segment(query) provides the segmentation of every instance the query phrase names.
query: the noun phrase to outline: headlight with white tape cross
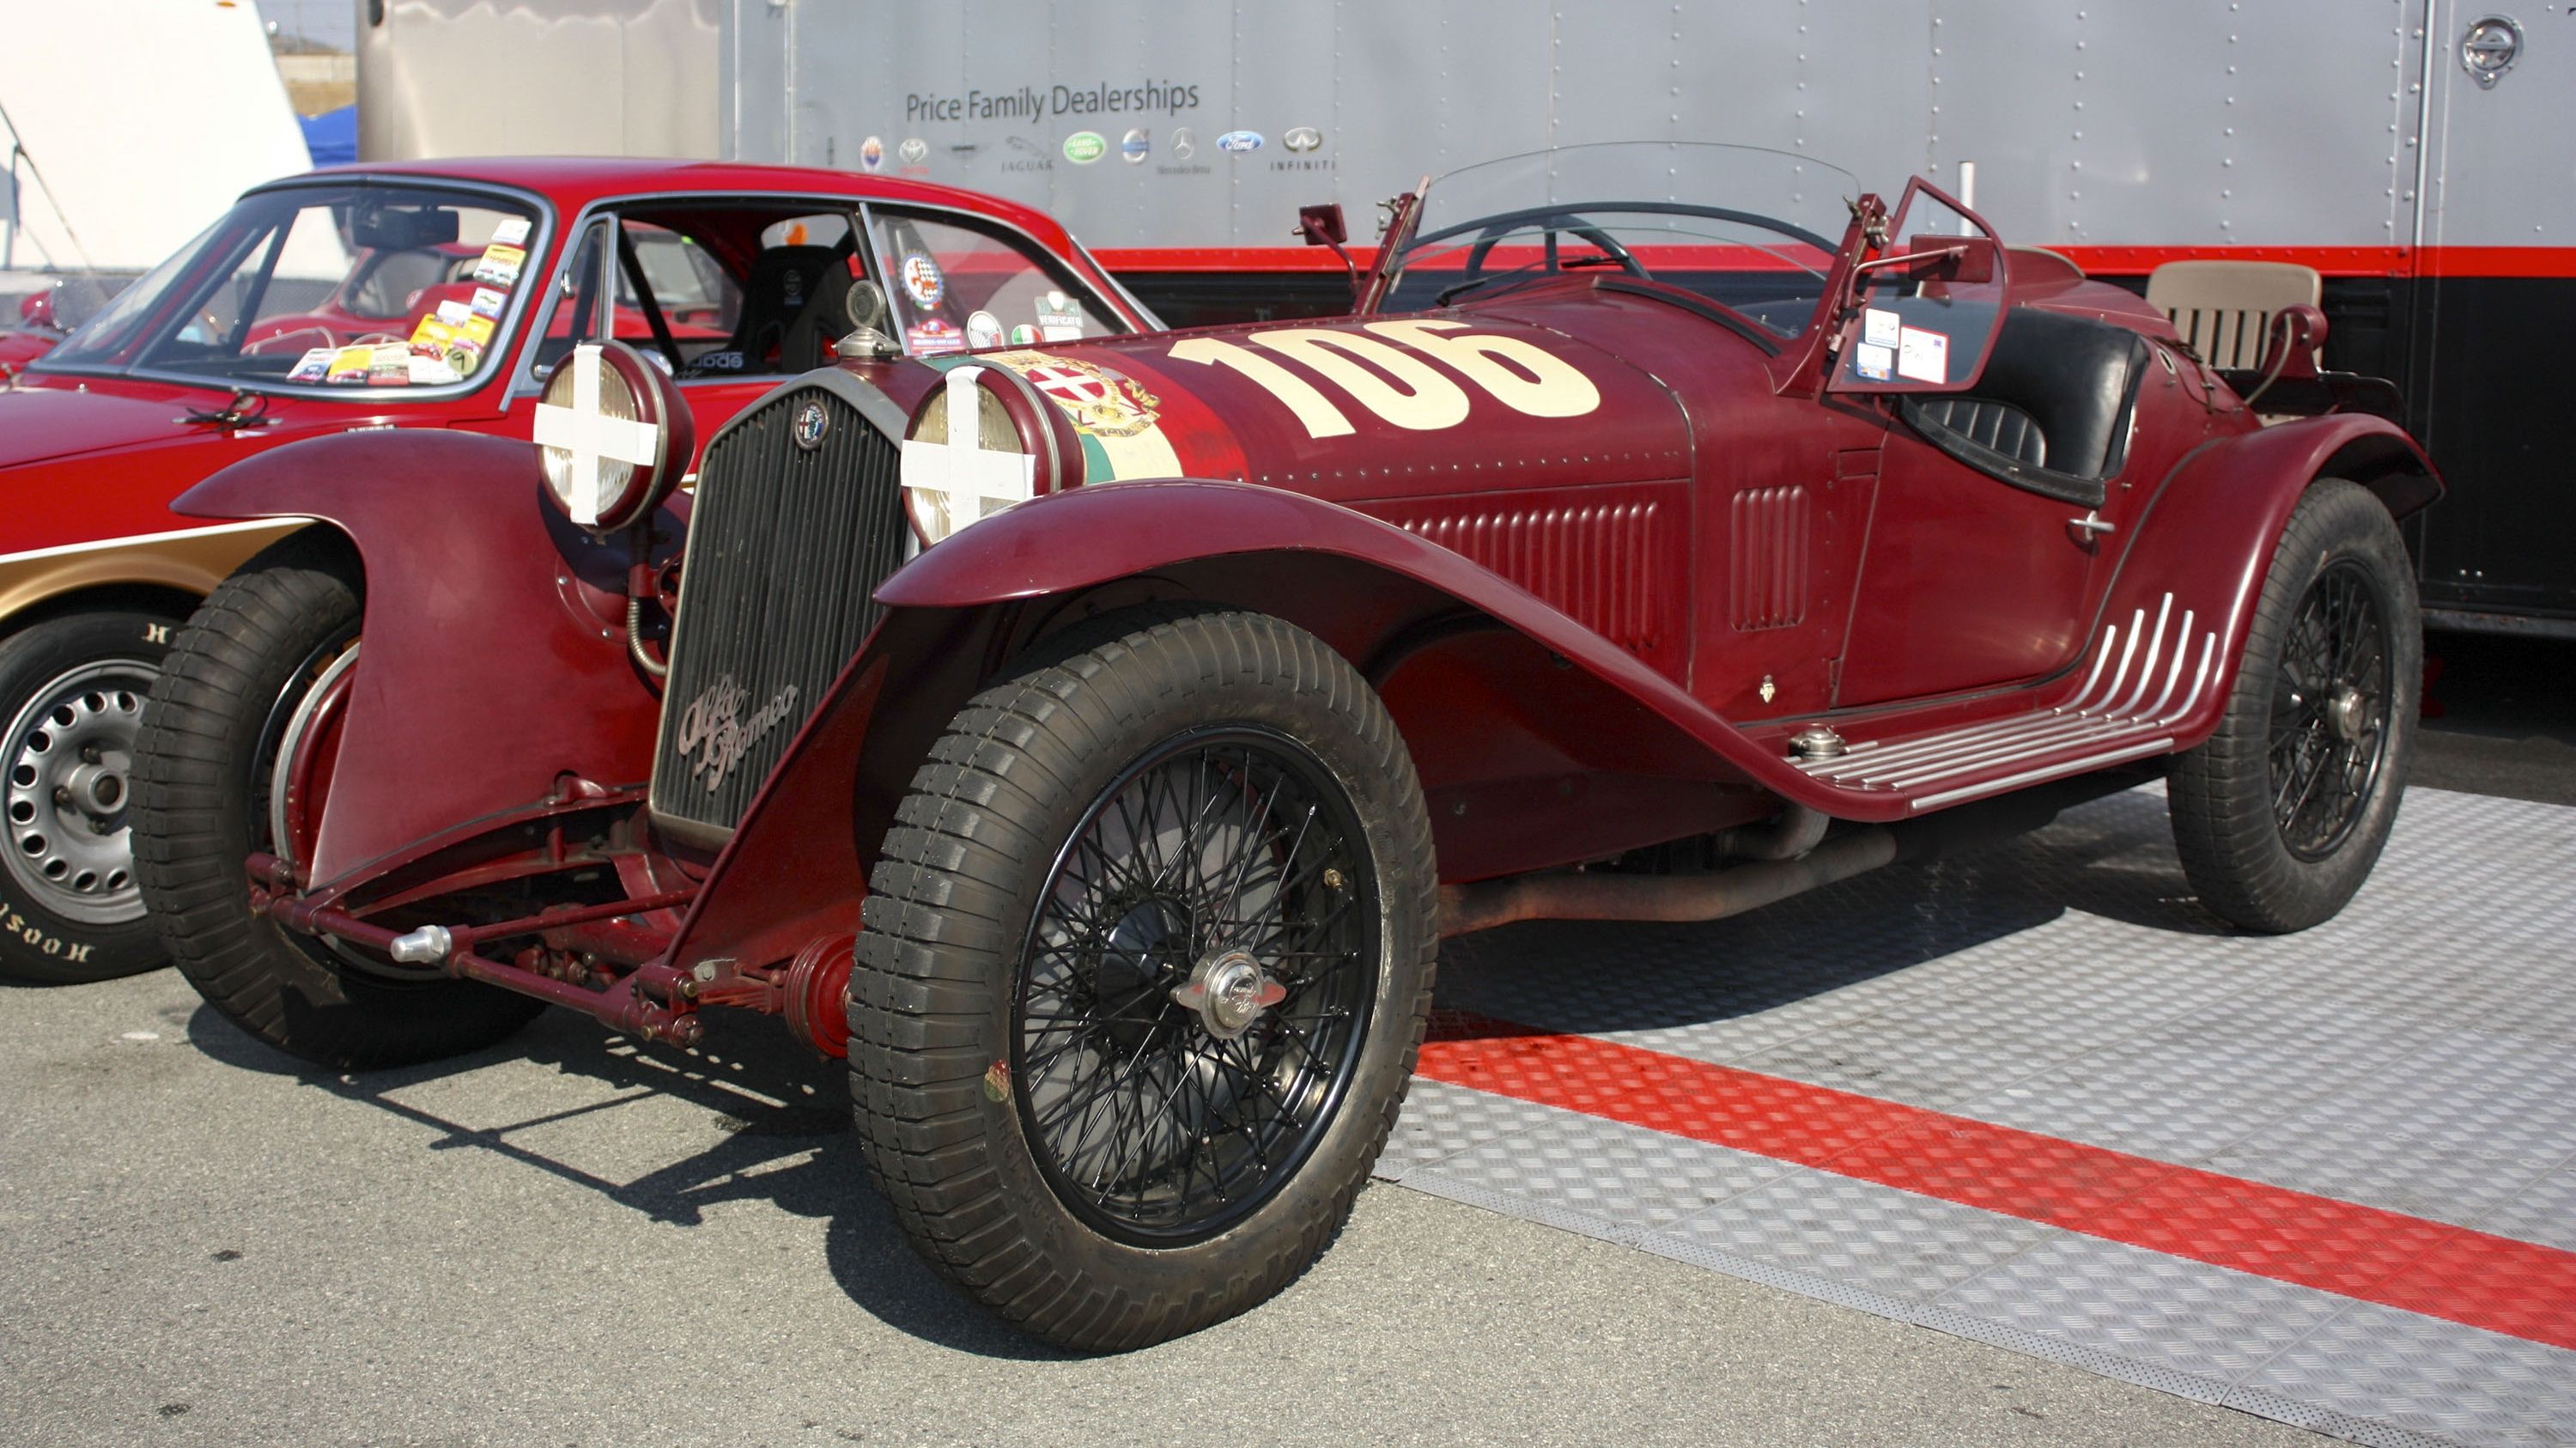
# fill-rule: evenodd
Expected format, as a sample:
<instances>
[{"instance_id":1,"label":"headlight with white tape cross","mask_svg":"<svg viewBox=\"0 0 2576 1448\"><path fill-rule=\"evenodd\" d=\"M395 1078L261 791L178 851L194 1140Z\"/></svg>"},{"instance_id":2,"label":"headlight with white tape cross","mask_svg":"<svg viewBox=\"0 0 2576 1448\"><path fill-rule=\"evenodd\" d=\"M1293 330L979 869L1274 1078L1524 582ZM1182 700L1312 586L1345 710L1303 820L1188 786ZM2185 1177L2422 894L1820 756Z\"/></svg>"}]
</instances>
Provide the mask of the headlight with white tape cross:
<instances>
[{"instance_id":1,"label":"headlight with white tape cross","mask_svg":"<svg viewBox=\"0 0 2576 1448\"><path fill-rule=\"evenodd\" d=\"M1081 456L1057 431L1056 409L1039 399L1029 384L1009 368L967 364L951 367L915 412L902 445L901 478L910 516L926 547L1032 496L1079 482L1079 464L1065 477L1065 459Z\"/></svg>"},{"instance_id":2,"label":"headlight with white tape cross","mask_svg":"<svg viewBox=\"0 0 2576 1448\"><path fill-rule=\"evenodd\" d=\"M677 484L695 452L694 428L690 411L671 380L628 344L613 341L579 344L558 364L535 411L533 439L539 445L549 494L575 524L600 535L615 532L650 514Z\"/></svg>"}]
</instances>

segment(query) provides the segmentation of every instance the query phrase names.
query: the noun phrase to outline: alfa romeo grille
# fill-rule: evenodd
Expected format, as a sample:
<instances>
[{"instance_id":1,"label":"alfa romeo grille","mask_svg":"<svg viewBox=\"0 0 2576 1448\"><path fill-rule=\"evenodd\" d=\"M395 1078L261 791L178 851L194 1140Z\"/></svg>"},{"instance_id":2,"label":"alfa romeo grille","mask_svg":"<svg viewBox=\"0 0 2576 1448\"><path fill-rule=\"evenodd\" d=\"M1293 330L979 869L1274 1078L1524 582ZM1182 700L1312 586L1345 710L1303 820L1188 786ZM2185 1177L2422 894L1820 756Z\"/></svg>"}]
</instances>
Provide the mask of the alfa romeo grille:
<instances>
[{"instance_id":1,"label":"alfa romeo grille","mask_svg":"<svg viewBox=\"0 0 2576 1448\"><path fill-rule=\"evenodd\" d=\"M730 830L882 611L869 595L902 561L907 528L900 499L897 446L844 400L823 387L802 387L777 395L745 414L710 445L701 468L683 562L681 591L650 800L657 815L717 830ZM814 432L807 405L820 404L825 424L818 444L804 447L795 434Z\"/></svg>"}]
</instances>

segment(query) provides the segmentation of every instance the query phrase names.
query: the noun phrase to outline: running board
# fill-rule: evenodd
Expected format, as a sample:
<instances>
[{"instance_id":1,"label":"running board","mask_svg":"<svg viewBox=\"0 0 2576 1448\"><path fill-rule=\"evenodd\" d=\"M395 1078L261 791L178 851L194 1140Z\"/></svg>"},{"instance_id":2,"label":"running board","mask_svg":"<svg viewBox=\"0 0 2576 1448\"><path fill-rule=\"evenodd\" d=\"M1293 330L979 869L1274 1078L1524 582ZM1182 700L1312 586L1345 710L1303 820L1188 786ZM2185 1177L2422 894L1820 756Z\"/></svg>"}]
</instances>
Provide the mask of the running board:
<instances>
[{"instance_id":1,"label":"running board","mask_svg":"<svg viewBox=\"0 0 2576 1448\"><path fill-rule=\"evenodd\" d=\"M2172 751L2173 726L2199 706L2214 676L2217 640L2211 629L2194 633L2195 614L2187 608L2175 622L2173 594L2166 593L2150 630L2144 609L2136 611L2127 629L2107 628L2084 681L2069 702L2051 708L1927 734L1854 741L1843 755L1796 761L1801 772L1842 789L1902 795L1912 814Z\"/></svg>"}]
</instances>

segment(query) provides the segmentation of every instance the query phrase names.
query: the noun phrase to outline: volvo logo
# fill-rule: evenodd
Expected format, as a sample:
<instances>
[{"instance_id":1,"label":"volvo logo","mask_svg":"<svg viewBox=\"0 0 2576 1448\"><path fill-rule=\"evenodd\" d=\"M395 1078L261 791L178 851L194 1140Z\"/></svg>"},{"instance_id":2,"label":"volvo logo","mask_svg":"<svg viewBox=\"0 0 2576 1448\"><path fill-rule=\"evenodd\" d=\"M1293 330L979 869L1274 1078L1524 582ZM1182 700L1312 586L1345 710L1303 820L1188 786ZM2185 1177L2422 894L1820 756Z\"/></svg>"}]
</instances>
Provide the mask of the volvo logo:
<instances>
[{"instance_id":1,"label":"volvo logo","mask_svg":"<svg viewBox=\"0 0 2576 1448\"><path fill-rule=\"evenodd\" d=\"M800 449L811 452L820 447L830 431L831 421L829 412L820 400L809 400L795 413L791 430L792 439Z\"/></svg>"}]
</instances>

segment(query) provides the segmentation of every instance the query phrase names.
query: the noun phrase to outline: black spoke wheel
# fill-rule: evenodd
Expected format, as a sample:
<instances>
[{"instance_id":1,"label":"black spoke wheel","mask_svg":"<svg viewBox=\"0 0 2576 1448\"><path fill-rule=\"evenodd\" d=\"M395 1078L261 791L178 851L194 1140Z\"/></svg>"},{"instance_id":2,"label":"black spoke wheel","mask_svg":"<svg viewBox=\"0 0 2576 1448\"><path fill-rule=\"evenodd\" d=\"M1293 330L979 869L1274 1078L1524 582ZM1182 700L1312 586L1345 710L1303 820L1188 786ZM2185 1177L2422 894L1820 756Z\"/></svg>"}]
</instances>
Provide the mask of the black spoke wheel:
<instances>
[{"instance_id":1,"label":"black spoke wheel","mask_svg":"<svg viewBox=\"0 0 2576 1448\"><path fill-rule=\"evenodd\" d=\"M1087 1350L1132 1348L1194 1330L1261 1302L1295 1278L1339 1229L1395 1119L1427 1014L1436 931L1436 873L1420 789L1393 721L1349 664L1299 629L1260 614L1164 611L1113 616L1045 647L959 711L915 778L873 868L851 983L851 1082L871 1171L913 1242L936 1267L1007 1320L1052 1343Z\"/></svg>"},{"instance_id":2,"label":"black spoke wheel","mask_svg":"<svg viewBox=\"0 0 2576 1448\"><path fill-rule=\"evenodd\" d=\"M1244 1217L1290 1177L1323 1133L1355 1070L1375 997L1376 880L1357 818L1310 753L1285 736L1255 729L1187 731L1112 780L1054 862L1020 961L1012 1075L1019 1111L1051 1185L1076 1214L1114 1238L1152 1245L1204 1240Z\"/></svg>"},{"instance_id":3,"label":"black spoke wheel","mask_svg":"<svg viewBox=\"0 0 2576 1448\"><path fill-rule=\"evenodd\" d=\"M2302 861L2323 860L2348 837L2368 799L2388 742L2389 656L2385 624L2361 563L2348 558L2336 561L2309 587L2282 651L2271 724L2269 756L2274 815L2287 850Z\"/></svg>"},{"instance_id":4,"label":"black spoke wheel","mask_svg":"<svg viewBox=\"0 0 2576 1448\"><path fill-rule=\"evenodd\" d=\"M2305 928L2335 915L2365 880L2388 836L2402 793L2420 692L2420 615L2409 564L2393 520L2371 493L2331 478L2312 485L2293 512L2274 552L2226 711L2213 737L2177 758L2169 783L2177 845L2187 875L2208 908L2243 928L2274 933Z\"/></svg>"}]
</instances>

